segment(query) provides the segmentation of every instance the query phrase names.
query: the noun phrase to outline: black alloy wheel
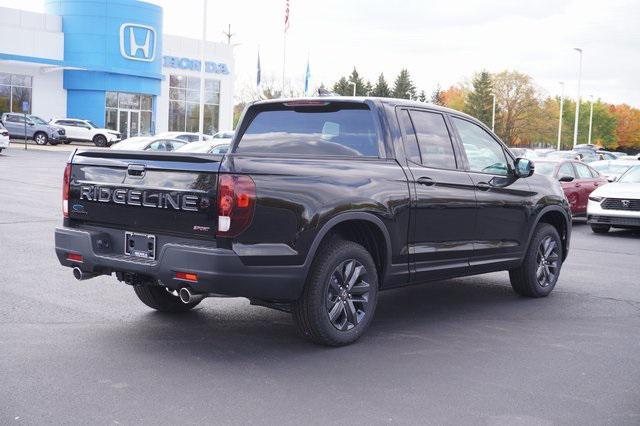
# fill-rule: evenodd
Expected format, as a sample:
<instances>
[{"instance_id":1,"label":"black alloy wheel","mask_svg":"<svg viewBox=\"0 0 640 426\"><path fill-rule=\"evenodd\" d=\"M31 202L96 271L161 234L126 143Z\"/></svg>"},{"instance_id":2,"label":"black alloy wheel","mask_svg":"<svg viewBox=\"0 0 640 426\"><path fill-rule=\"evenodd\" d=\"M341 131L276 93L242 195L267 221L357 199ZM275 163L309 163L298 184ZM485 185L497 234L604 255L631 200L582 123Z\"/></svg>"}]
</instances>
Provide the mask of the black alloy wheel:
<instances>
[{"instance_id":1,"label":"black alloy wheel","mask_svg":"<svg viewBox=\"0 0 640 426\"><path fill-rule=\"evenodd\" d=\"M538 267L536 272L536 276L538 283L541 287L547 287L555 283L559 272L560 258L560 250L557 243L551 236L546 236L541 242L538 248L537 255L537 263Z\"/></svg>"},{"instance_id":2,"label":"black alloy wheel","mask_svg":"<svg viewBox=\"0 0 640 426\"><path fill-rule=\"evenodd\" d=\"M366 268L361 263L354 259L348 259L337 266L331 275L326 296L326 306L329 319L332 324L337 330L344 331L350 330L360 323L366 316L370 287L369 283L365 281L367 274Z\"/></svg>"}]
</instances>

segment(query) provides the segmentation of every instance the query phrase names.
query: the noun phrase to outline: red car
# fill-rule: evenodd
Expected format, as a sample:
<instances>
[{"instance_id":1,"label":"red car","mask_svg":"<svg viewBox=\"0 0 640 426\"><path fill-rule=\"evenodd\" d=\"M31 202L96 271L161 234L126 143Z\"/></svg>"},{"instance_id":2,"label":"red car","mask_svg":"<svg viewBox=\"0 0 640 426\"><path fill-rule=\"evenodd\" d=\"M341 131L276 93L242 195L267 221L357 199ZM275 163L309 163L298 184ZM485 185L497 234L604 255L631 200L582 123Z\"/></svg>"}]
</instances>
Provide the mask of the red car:
<instances>
[{"instance_id":1,"label":"red car","mask_svg":"<svg viewBox=\"0 0 640 426\"><path fill-rule=\"evenodd\" d=\"M608 180L597 171L586 164L579 161L559 159L557 160L546 159L535 161L535 173L546 175L559 180L566 196L569 201L573 217L586 217L588 198L591 192L600 186L607 184Z\"/></svg>"}]
</instances>

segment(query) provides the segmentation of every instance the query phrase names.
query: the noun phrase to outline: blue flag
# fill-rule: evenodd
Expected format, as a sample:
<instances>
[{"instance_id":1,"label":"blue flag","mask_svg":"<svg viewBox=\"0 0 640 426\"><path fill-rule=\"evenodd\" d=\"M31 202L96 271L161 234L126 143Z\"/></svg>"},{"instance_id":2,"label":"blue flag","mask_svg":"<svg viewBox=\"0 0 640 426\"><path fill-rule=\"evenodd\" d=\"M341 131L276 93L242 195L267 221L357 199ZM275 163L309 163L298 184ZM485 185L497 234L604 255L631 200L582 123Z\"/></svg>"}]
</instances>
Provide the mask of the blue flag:
<instances>
[{"instance_id":1,"label":"blue flag","mask_svg":"<svg viewBox=\"0 0 640 426\"><path fill-rule=\"evenodd\" d=\"M257 68L257 76L256 81L257 87L259 87L261 82L261 68L259 51L258 50Z\"/></svg>"},{"instance_id":2,"label":"blue flag","mask_svg":"<svg viewBox=\"0 0 640 426\"><path fill-rule=\"evenodd\" d=\"M308 59L306 71L305 75L304 92L306 96L308 93L309 85L311 76L310 69L309 59Z\"/></svg>"}]
</instances>

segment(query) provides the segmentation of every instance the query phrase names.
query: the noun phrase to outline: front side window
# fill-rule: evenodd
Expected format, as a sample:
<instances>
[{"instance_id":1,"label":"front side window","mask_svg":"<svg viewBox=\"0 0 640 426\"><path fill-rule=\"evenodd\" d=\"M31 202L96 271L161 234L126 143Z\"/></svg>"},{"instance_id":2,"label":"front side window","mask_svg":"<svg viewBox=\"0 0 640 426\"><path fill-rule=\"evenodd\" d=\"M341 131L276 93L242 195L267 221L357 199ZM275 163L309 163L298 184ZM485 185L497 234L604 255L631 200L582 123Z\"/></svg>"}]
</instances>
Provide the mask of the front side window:
<instances>
[{"instance_id":1,"label":"front side window","mask_svg":"<svg viewBox=\"0 0 640 426\"><path fill-rule=\"evenodd\" d=\"M456 161L451 139L445 123L444 118L441 114L423 111L412 110L410 114L415 131L422 164L427 167L446 169L456 169Z\"/></svg>"},{"instance_id":2,"label":"front side window","mask_svg":"<svg viewBox=\"0 0 640 426\"><path fill-rule=\"evenodd\" d=\"M372 113L365 104L333 102L320 105L290 106L274 104L256 108L252 119L241 138L236 149L236 153L267 154L320 155L351 157L378 157L380 153L376 125Z\"/></svg>"},{"instance_id":3,"label":"front side window","mask_svg":"<svg viewBox=\"0 0 640 426\"><path fill-rule=\"evenodd\" d=\"M572 165L570 164L572 163L564 163L560 166L559 170L558 175L559 178L564 177L570 177L577 178Z\"/></svg>"},{"instance_id":4,"label":"front side window","mask_svg":"<svg viewBox=\"0 0 640 426\"><path fill-rule=\"evenodd\" d=\"M501 145L483 129L479 126L469 121L455 117L451 118L459 134L467 156L470 171L505 176L509 174L509 164L505 153Z\"/></svg>"},{"instance_id":5,"label":"front side window","mask_svg":"<svg viewBox=\"0 0 640 426\"><path fill-rule=\"evenodd\" d=\"M592 177L591 172L588 166L585 165L580 163L573 163L576 168L578 176L581 179L591 179Z\"/></svg>"}]
</instances>

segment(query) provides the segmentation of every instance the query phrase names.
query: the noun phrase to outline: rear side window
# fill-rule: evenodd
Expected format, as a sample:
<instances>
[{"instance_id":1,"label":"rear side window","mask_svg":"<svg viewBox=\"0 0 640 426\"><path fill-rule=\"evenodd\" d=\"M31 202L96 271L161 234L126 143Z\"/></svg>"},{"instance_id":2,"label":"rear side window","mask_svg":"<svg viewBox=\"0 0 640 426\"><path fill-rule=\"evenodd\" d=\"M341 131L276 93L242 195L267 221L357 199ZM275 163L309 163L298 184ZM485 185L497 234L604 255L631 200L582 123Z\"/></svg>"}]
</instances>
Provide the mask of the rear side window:
<instances>
[{"instance_id":1,"label":"rear side window","mask_svg":"<svg viewBox=\"0 0 640 426\"><path fill-rule=\"evenodd\" d=\"M280 104L268 105L258 108L240 140L235 153L266 154L323 155L353 157L379 157L380 153L376 125L372 113L365 104L334 103L326 105L287 106Z\"/></svg>"},{"instance_id":2,"label":"rear side window","mask_svg":"<svg viewBox=\"0 0 640 426\"><path fill-rule=\"evenodd\" d=\"M423 111L411 110L410 114L417 138L422 164L427 167L446 169L456 169L456 162L451 139L445 123L444 118L441 114Z\"/></svg>"}]
</instances>

